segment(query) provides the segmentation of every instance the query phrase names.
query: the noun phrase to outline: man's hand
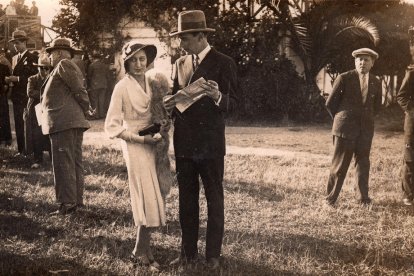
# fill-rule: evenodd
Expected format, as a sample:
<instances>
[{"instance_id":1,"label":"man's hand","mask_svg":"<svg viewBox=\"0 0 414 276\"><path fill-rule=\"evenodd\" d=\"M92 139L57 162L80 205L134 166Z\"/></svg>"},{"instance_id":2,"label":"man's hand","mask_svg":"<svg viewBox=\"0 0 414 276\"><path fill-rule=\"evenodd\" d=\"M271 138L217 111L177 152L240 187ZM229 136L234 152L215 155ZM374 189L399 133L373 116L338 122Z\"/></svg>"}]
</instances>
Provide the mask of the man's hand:
<instances>
[{"instance_id":1,"label":"man's hand","mask_svg":"<svg viewBox=\"0 0 414 276\"><path fill-rule=\"evenodd\" d=\"M209 80L207 81L200 86L205 90L206 94L210 97L216 102L218 101L220 97L220 93L219 88L217 82L216 82L212 80Z\"/></svg>"},{"instance_id":2,"label":"man's hand","mask_svg":"<svg viewBox=\"0 0 414 276\"><path fill-rule=\"evenodd\" d=\"M171 113L172 109L175 107L176 103L174 99L173 97L172 99L172 95L166 95L168 96L164 96L163 101L163 105L167 112L170 113Z\"/></svg>"},{"instance_id":3,"label":"man's hand","mask_svg":"<svg viewBox=\"0 0 414 276\"><path fill-rule=\"evenodd\" d=\"M5 77L5 79L6 83L17 82L18 82L18 77L13 75Z\"/></svg>"}]
</instances>

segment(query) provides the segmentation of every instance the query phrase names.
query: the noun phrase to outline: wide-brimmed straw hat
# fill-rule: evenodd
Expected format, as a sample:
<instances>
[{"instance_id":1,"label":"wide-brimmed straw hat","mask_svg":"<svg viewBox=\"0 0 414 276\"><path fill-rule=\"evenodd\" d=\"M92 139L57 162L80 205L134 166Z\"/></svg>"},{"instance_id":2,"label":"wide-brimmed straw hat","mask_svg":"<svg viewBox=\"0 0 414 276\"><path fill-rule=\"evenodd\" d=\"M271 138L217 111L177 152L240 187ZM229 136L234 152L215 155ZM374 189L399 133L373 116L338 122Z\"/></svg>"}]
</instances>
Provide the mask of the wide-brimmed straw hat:
<instances>
[{"instance_id":1,"label":"wide-brimmed straw hat","mask_svg":"<svg viewBox=\"0 0 414 276\"><path fill-rule=\"evenodd\" d=\"M53 40L51 44L51 46L46 48L46 52L50 54L53 50L66 50L70 52L72 57L73 57L75 50L75 49L71 47L71 43L69 39L63 38L58 38L54 40Z\"/></svg>"},{"instance_id":2,"label":"wide-brimmed straw hat","mask_svg":"<svg viewBox=\"0 0 414 276\"><path fill-rule=\"evenodd\" d=\"M207 26L204 12L200 10L190 10L188 11L184 11L179 13L178 18L178 22L177 31L170 32L169 36L174 36L182 33L197 32L215 32L215 29L209 28Z\"/></svg>"},{"instance_id":3,"label":"wide-brimmed straw hat","mask_svg":"<svg viewBox=\"0 0 414 276\"><path fill-rule=\"evenodd\" d=\"M22 30L16 29L12 34L12 39L9 40L9 42L20 41L27 41L28 39L26 32Z\"/></svg>"},{"instance_id":4,"label":"wide-brimmed straw hat","mask_svg":"<svg viewBox=\"0 0 414 276\"><path fill-rule=\"evenodd\" d=\"M147 65L151 64L154 60L157 54L157 49L155 45L149 44L142 44L137 42L131 41L124 45L122 52L122 57L125 63L125 61L126 61L136 54L138 51L143 50L145 51L147 58Z\"/></svg>"},{"instance_id":5,"label":"wide-brimmed straw hat","mask_svg":"<svg viewBox=\"0 0 414 276\"><path fill-rule=\"evenodd\" d=\"M362 55L368 55L372 57L373 57L374 60L378 59L379 55L378 53L373 50L369 48L361 48L356 50L355 49L352 53L352 56L355 57Z\"/></svg>"}]
</instances>

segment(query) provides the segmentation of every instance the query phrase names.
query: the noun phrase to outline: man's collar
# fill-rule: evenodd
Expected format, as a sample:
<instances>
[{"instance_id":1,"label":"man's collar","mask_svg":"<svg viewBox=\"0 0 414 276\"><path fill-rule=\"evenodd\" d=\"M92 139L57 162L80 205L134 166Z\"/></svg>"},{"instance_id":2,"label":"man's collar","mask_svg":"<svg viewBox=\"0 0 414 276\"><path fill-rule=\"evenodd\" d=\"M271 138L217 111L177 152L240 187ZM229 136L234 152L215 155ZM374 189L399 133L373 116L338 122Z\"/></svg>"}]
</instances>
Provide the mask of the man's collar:
<instances>
[{"instance_id":1,"label":"man's collar","mask_svg":"<svg viewBox=\"0 0 414 276\"><path fill-rule=\"evenodd\" d=\"M199 53L198 54L200 64L202 61L206 56L211 49L211 47L208 43L207 46Z\"/></svg>"}]
</instances>

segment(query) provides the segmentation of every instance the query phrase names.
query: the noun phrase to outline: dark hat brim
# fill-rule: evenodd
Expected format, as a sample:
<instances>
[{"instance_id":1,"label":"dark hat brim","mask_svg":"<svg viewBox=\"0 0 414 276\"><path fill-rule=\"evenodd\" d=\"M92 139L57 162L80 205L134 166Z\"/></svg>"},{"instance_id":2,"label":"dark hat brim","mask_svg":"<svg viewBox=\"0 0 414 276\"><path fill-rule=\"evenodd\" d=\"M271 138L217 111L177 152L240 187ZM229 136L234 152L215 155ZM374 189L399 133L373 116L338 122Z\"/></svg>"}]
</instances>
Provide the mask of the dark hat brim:
<instances>
[{"instance_id":1,"label":"dark hat brim","mask_svg":"<svg viewBox=\"0 0 414 276\"><path fill-rule=\"evenodd\" d=\"M49 54L53 51L56 50L66 50L70 52L72 57L73 57L75 50L73 48L64 46L56 46L52 47L49 47L44 50Z\"/></svg>"},{"instance_id":2,"label":"dark hat brim","mask_svg":"<svg viewBox=\"0 0 414 276\"><path fill-rule=\"evenodd\" d=\"M124 58L124 62L126 62L128 60L138 52L141 50L144 50L146 54L147 58L147 66L154 62L155 59L157 54L157 50L156 46L152 45L143 45L142 47L138 48L132 52L127 56Z\"/></svg>"},{"instance_id":3,"label":"dark hat brim","mask_svg":"<svg viewBox=\"0 0 414 276\"><path fill-rule=\"evenodd\" d=\"M214 32L217 30L210 28L205 28L201 29L190 29L179 31L174 31L169 33L169 36L173 36L184 33L202 32Z\"/></svg>"},{"instance_id":4,"label":"dark hat brim","mask_svg":"<svg viewBox=\"0 0 414 276\"><path fill-rule=\"evenodd\" d=\"M14 38L8 41L10 43L16 41L26 41L29 39L26 37L22 37L18 38Z\"/></svg>"}]
</instances>

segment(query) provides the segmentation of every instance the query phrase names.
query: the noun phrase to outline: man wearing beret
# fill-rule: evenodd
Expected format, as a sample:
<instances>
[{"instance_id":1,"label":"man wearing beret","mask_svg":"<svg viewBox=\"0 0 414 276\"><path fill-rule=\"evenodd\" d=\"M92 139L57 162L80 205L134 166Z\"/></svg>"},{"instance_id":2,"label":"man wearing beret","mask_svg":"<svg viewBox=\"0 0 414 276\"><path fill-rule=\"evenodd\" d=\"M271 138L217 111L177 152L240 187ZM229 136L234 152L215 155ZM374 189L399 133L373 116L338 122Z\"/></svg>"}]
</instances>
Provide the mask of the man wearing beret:
<instances>
[{"instance_id":1,"label":"man wearing beret","mask_svg":"<svg viewBox=\"0 0 414 276\"><path fill-rule=\"evenodd\" d=\"M367 48L361 48L352 52L352 55L355 59L355 69L341 74L337 78L334 83L332 92L326 102L326 106L333 120L333 124L332 131L334 143L334 151L327 188L327 195L326 200L329 205L334 205L338 197L344 182L345 177L352 158L354 156L356 171L356 185L360 191L359 202L363 204L370 204L371 200L368 194L368 185L370 165L369 157L374 131L374 115L377 114L381 106L382 98L381 83L374 75L369 73L375 61L378 57L377 53L371 49Z\"/></svg>"},{"instance_id":2,"label":"man wearing beret","mask_svg":"<svg viewBox=\"0 0 414 276\"><path fill-rule=\"evenodd\" d=\"M199 229L199 192L200 188L199 177L201 177L206 197L208 209L208 214L206 240L206 260L211 269L218 269L224 230L224 197L222 184L224 171L225 139L225 128L223 113L230 110L235 104L238 87L237 68L233 60L210 46L207 40L207 34L216 31L207 27L204 13L199 10L182 11L178 17L178 30L169 34L180 38L180 46L188 53L175 62L176 75L174 79L173 94L202 77L206 81L201 85L206 95L182 112L175 108L176 104L173 100L165 102L165 109L173 110L174 124L174 147L176 159L176 167L179 190L179 212L182 234L181 255L171 264L192 262L197 258L198 250L197 246Z\"/></svg>"},{"instance_id":3,"label":"man wearing beret","mask_svg":"<svg viewBox=\"0 0 414 276\"><path fill-rule=\"evenodd\" d=\"M53 69L45 81L41 89L42 121L41 125L43 134L48 134L51 142L52 160L56 197L57 201L60 205L58 210L51 214L66 214L75 211L77 207L83 206L83 199L84 181L82 159L82 152L83 132L90 127L89 123L86 119L85 115L91 112L88 95L84 85L83 75L78 67L70 60L73 56L74 50L71 46L69 40L64 38L58 38L52 41L51 47L46 48L46 51L49 55Z\"/></svg>"},{"instance_id":4,"label":"man wearing beret","mask_svg":"<svg viewBox=\"0 0 414 276\"><path fill-rule=\"evenodd\" d=\"M12 60L12 72L11 76L5 78L11 89L11 99L13 103L13 109L15 125L15 128L18 150L17 156L25 156L25 136L24 127L23 112L28 102L27 89L28 78L37 73L37 67L34 65L37 61L37 57L28 51L26 45L28 38L25 32L18 29L12 33L12 39L8 41L12 43L17 53Z\"/></svg>"},{"instance_id":5,"label":"man wearing beret","mask_svg":"<svg viewBox=\"0 0 414 276\"><path fill-rule=\"evenodd\" d=\"M409 206L413 205L414 193L414 119L414 101L413 103L414 95L414 66L410 65L407 69L406 73L399 91L396 97L397 101L405 113L404 130L404 150L402 170L401 171L402 175L401 184L403 195L403 204ZM410 46L412 54L413 53L414 47Z\"/></svg>"}]
</instances>

